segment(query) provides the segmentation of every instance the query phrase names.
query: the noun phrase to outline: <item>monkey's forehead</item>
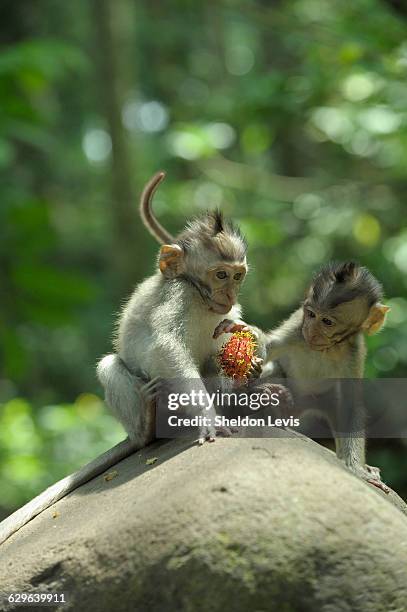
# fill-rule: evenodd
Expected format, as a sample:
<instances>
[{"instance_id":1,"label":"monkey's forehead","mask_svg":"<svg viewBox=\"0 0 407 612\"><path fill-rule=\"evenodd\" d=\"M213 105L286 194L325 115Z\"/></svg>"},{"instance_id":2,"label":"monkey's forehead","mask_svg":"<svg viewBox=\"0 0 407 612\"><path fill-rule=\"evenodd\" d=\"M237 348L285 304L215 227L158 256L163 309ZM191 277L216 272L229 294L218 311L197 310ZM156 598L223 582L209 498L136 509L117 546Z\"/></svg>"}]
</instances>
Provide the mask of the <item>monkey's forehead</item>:
<instances>
[{"instance_id":1,"label":"monkey's forehead","mask_svg":"<svg viewBox=\"0 0 407 612\"><path fill-rule=\"evenodd\" d=\"M215 261L213 265L208 266L207 268L209 272L217 270L220 268L227 270L231 270L234 272L238 271L245 272L248 267L246 262L234 261L227 261L222 259L218 259L220 260Z\"/></svg>"},{"instance_id":2,"label":"monkey's forehead","mask_svg":"<svg viewBox=\"0 0 407 612\"><path fill-rule=\"evenodd\" d=\"M319 314L324 315L328 314L338 319L342 319L352 321L357 319L358 320L365 315L369 309L368 299L364 296L358 296L355 298L334 303L333 305L329 299L317 301L310 297L305 300L304 305L311 307Z\"/></svg>"},{"instance_id":3,"label":"monkey's forehead","mask_svg":"<svg viewBox=\"0 0 407 612\"><path fill-rule=\"evenodd\" d=\"M239 271L246 271L248 268L245 255L242 259L237 259L233 257L233 253L226 253L226 257L225 255L214 250L204 249L196 251L186 251L186 259L192 263L199 264L199 267L209 271L221 268L227 269L232 269Z\"/></svg>"},{"instance_id":4,"label":"monkey's forehead","mask_svg":"<svg viewBox=\"0 0 407 612\"><path fill-rule=\"evenodd\" d=\"M245 266L246 260L246 249L245 244L241 241L239 237L231 236L227 235L218 235L214 237L204 236L196 236L187 241L184 240L180 241L180 246L183 248L186 255L191 258L198 257L205 260L213 265L217 261L223 261L231 263L238 263Z\"/></svg>"},{"instance_id":5,"label":"monkey's forehead","mask_svg":"<svg viewBox=\"0 0 407 612\"><path fill-rule=\"evenodd\" d=\"M334 308L340 304L353 301L360 299L371 300L371 292L362 285L354 282L345 283L333 282L322 282L317 278L317 282L313 283L308 292L308 298L318 305L330 308Z\"/></svg>"}]
</instances>

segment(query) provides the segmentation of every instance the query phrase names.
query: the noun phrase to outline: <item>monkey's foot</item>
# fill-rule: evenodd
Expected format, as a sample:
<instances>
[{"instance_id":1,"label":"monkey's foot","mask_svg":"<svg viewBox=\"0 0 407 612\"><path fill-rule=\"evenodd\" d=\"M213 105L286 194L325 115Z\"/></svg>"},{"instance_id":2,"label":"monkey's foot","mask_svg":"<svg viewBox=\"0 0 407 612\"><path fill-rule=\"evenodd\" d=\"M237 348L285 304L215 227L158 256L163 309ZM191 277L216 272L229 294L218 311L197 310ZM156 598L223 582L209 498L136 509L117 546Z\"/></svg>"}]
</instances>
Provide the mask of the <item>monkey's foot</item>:
<instances>
[{"instance_id":1,"label":"monkey's foot","mask_svg":"<svg viewBox=\"0 0 407 612\"><path fill-rule=\"evenodd\" d=\"M215 442L216 436L216 431L215 427L211 426L207 426L205 427L201 427L199 432L198 445L202 445L207 441L211 443Z\"/></svg>"},{"instance_id":2,"label":"monkey's foot","mask_svg":"<svg viewBox=\"0 0 407 612\"><path fill-rule=\"evenodd\" d=\"M348 466L351 471L357 476L363 480L387 493L388 495L391 489L384 483L382 481L380 477L380 470L374 467L365 465L367 466Z\"/></svg>"},{"instance_id":3,"label":"monkey's foot","mask_svg":"<svg viewBox=\"0 0 407 612\"><path fill-rule=\"evenodd\" d=\"M231 437L234 433L238 433L238 428L234 427L220 426L216 426L215 428L217 437L218 436L227 437Z\"/></svg>"},{"instance_id":4,"label":"monkey's foot","mask_svg":"<svg viewBox=\"0 0 407 612\"><path fill-rule=\"evenodd\" d=\"M365 468L371 475L372 479L378 480L382 480L381 479L380 469L378 467L367 465L369 464L365 464Z\"/></svg>"},{"instance_id":5,"label":"monkey's foot","mask_svg":"<svg viewBox=\"0 0 407 612\"><path fill-rule=\"evenodd\" d=\"M234 333L240 331L249 331L249 328L243 323L237 323L229 319L224 319L215 329L213 334L213 338L216 339L221 335L225 333Z\"/></svg>"},{"instance_id":6,"label":"monkey's foot","mask_svg":"<svg viewBox=\"0 0 407 612\"><path fill-rule=\"evenodd\" d=\"M390 492L390 488L382 482L381 477L380 470L378 467L372 466L365 464L365 471L371 476L367 481L374 486L378 487L382 490L387 494Z\"/></svg>"},{"instance_id":7,"label":"monkey's foot","mask_svg":"<svg viewBox=\"0 0 407 612\"><path fill-rule=\"evenodd\" d=\"M384 483L380 480L372 479L368 479L367 482L378 488L382 490L387 494L391 493L390 492L390 488Z\"/></svg>"}]
</instances>

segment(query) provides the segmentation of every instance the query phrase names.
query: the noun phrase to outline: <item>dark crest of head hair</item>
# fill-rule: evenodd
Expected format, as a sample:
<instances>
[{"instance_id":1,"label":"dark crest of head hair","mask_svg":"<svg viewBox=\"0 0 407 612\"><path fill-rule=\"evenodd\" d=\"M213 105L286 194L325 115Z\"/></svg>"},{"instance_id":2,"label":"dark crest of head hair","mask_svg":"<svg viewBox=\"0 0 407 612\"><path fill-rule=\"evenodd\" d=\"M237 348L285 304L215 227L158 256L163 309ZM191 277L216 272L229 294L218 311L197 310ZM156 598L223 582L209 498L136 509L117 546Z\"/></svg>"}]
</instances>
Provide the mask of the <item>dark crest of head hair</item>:
<instances>
[{"instance_id":1,"label":"dark crest of head hair","mask_svg":"<svg viewBox=\"0 0 407 612\"><path fill-rule=\"evenodd\" d=\"M314 278L311 288L311 295L312 299L317 305L332 308L341 303L352 301L358 297L365 297L369 306L381 301L383 294L381 285L367 268L353 261L345 262L331 262L321 268Z\"/></svg>"},{"instance_id":2,"label":"dark crest of head hair","mask_svg":"<svg viewBox=\"0 0 407 612\"><path fill-rule=\"evenodd\" d=\"M177 238L177 242L186 252L199 246L203 246L211 250L217 251L222 258L231 261L240 261L245 258L247 250L247 243L238 226L229 220L225 220L221 211L220 210L209 211L189 222L187 226Z\"/></svg>"}]
</instances>

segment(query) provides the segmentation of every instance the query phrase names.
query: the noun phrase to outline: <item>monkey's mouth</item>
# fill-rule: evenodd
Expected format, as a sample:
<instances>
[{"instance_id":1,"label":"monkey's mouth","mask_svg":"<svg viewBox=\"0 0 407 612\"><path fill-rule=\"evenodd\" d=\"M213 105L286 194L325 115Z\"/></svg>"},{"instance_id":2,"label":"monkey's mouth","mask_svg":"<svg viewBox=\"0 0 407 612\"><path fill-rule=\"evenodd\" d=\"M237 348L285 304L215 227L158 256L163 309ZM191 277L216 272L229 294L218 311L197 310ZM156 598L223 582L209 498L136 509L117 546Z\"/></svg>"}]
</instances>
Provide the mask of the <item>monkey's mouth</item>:
<instances>
[{"instance_id":1,"label":"monkey's mouth","mask_svg":"<svg viewBox=\"0 0 407 612\"><path fill-rule=\"evenodd\" d=\"M233 305L232 303L227 304L219 303L212 299L212 300L209 301L209 310L217 314L227 314L231 309Z\"/></svg>"},{"instance_id":2,"label":"monkey's mouth","mask_svg":"<svg viewBox=\"0 0 407 612\"><path fill-rule=\"evenodd\" d=\"M307 341L308 346L312 349L310 350L321 351L325 351L331 348L333 346L330 344L320 344L314 343Z\"/></svg>"},{"instance_id":3,"label":"monkey's mouth","mask_svg":"<svg viewBox=\"0 0 407 612\"><path fill-rule=\"evenodd\" d=\"M302 335L307 345L308 345L311 350L320 351L325 351L329 349L333 346L332 343L326 342L328 341L317 342L309 338L306 332L305 333L303 329L302 334Z\"/></svg>"}]
</instances>

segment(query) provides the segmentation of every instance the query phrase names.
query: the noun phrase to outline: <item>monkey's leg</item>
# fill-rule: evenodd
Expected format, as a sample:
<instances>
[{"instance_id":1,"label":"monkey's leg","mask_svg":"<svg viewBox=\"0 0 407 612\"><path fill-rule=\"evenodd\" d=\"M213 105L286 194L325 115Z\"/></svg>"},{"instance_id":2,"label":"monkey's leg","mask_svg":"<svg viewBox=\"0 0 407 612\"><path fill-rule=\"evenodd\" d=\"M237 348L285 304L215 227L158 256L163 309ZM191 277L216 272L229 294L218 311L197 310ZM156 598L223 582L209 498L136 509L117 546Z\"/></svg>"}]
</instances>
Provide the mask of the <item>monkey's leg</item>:
<instances>
[{"instance_id":1,"label":"monkey's leg","mask_svg":"<svg viewBox=\"0 0 407 612\"><path fill-rule=\"evenodd\" d=\"M97 367L97 374L105 392L105 400L114 416L121 422L131 441L135 442L140 448L146 445L155 438L155 408L154 393L158 380L154 379L147 382L141 378L130 373L118 355L111 354L102 358Z\"/></svg>"},{"instance_id":2,"label":"monkey's leg","mask_svg":"<svg viewBox=\"0 0 407 612\"><path fill-rule=\"evenodd\" d=\"M378 468L370 466L361 461L354 459L363 451L364 452L365 440L362 438L357 438L350 436L343 437L342 433L340 437L335 437L336 453L339 459L343 460L345 464L355 475L387 493L390 491L389 487L381 480L380 471Z\"/></svg>"},{"instance_id":3,"label":"monkey's leg","mask_svg":"<svg viewBox=\"0 0 407 612\"><path fill-rule=\"evenodd\" d=\"M204 378L205 389L210 393L215 393L219 391L222 393L229 393L233 391L234 387L234 382L230 379L219 376L219 368L217 355L210 355L204 363L202 370ZM216 436L225 437L231 437L233 434L238 432L238 428L221 425L215 425L215 430ZM221 410L224 407L220 406Z\"/></svg>"},{"instance_id":4,"label":"monkey's leg","mask_svg":"<svg viewBox=\"0 0 407 612\"><path fill-rule=\"evenodd\" d=\"M365 464L366 437L365 426L365 409L362 399L360 385L349 380L341 385L337 384L336 393L336 417L333 429L335 437L336 454L355 475L387 493L391 490L381 480L379 470Z\"/></svg>"}]
</instances>

